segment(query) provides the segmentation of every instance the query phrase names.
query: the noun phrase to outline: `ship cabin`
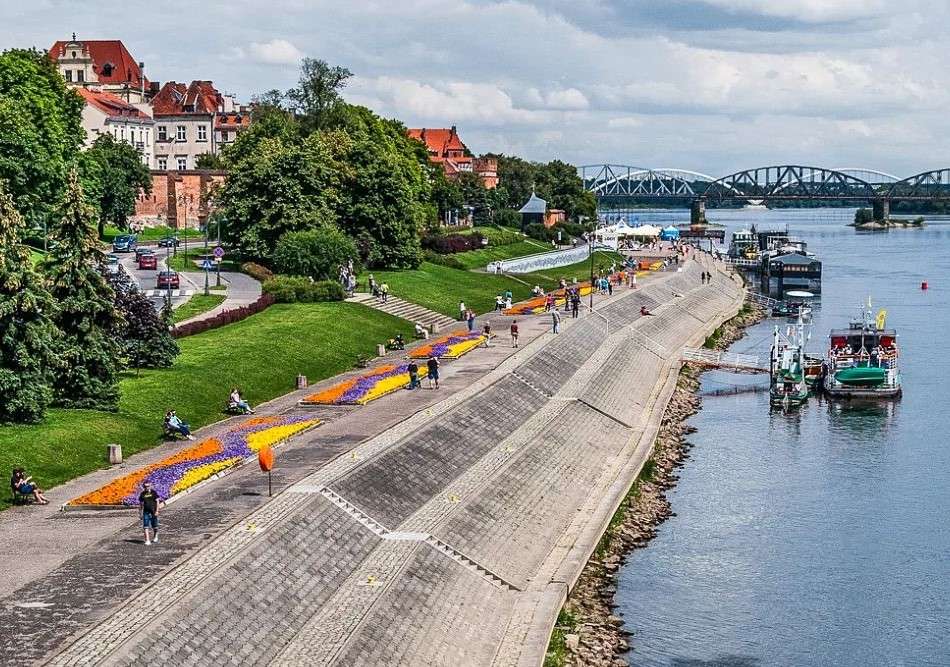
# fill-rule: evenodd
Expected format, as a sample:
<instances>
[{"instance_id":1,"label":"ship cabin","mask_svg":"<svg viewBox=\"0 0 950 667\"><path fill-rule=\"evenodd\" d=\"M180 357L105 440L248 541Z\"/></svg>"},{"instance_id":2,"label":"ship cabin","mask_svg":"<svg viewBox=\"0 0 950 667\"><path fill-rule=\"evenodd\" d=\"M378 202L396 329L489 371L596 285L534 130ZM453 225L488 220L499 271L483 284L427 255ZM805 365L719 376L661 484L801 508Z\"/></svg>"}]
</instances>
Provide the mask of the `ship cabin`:
<instances>
[{"instance_id":1,"label":"ship cabin","mask_svg":"<svg viewBox=\"0 0 950 667\"><path fill-rule=\"evenodd\" d=\"M762 288L769 293L781 296L787 291L798 290L821 294L822 264L817 258L796 251L765 258L763 262L762 281Z\"/></svg>"},{"instance_id":2,"label":"ship cabin","mask_svg":"<svg viewBox=\"0 0 950 667\"><path fill-rule=\"evenodd\" d=\"M830 333L829 359L836 368L851 366L858 367L879 367L888 368L895 366L898 355L897 334L895 329L877 329L864 327L861 322L853 322L849 329L834 329Z\"/></svg>"}]
</instances>

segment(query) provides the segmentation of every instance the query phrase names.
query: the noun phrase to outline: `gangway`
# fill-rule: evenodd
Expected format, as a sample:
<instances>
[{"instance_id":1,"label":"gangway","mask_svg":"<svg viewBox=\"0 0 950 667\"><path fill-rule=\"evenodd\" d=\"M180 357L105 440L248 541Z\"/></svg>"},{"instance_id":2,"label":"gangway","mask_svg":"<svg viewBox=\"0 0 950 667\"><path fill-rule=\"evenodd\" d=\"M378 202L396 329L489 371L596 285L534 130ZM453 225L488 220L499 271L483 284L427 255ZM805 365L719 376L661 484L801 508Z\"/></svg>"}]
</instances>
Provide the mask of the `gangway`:
<instances>
[{"instance_id":1,"label":"gangway","mask_svg":"<svg viewBox=\"0 0 950 667\"><path fill-rule=\"evenodd\" d=\"M680 359L685 363L691 363L710 368L717 368L756 372L769 372L769 366L756 355L725 352L703 348L683 348Z\"/></svg>"},{"instance_id":2,"label":"gangway","mask_svg":"<svg viewBox=\"0 0 950 667\"><path fill-rule=\"evenodd\" d=\"M775 307L779 302L778 300L750 290L746 295L747 300L770 309Z\"/></svg>"}]
</instances>

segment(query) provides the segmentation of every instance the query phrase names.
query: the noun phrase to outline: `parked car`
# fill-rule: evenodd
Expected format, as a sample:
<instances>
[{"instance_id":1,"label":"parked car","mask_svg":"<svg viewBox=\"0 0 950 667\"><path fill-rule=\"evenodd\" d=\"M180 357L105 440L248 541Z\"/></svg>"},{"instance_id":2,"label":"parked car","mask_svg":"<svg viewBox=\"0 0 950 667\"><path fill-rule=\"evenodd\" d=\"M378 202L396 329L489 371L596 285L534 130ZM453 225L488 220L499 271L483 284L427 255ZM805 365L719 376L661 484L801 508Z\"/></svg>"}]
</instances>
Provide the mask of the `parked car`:
<instances>
[{"instance_id":1,"label":"parked car","mask_svg":"<svg viewBox=\"0 0 950 667\"><path fill-rule=\"evenodd\" d=\"M128 234L122 235L116 237L113 242L113 252L131 252L136 249L137 241L137 236L133 234Z\"/></svg>"},{"instance_id":2,"label":"parked car","mask_svg":"<svg viewBox=\"0 0 950 667\"><path fill-rule=\"evenodd\" d=\"M177 272L168 270L165 270L158 273L157 280L157 289L180 289L180 280Z\"/></svg>"},{"instance_id":3,"label":"parked car","mask_svg":"<svg viewBox=\"0 0 950 667\"><path fill-rule=\"evenodd\" d=\"M153 253L139 255L138 266L140 270L153 270L157 269L157 256Z\"/></svg>"},{"instance_id":4,"label":"parked car","mask_svg":"<svg viewBox=\"0 0 950 667\"><path fill-rule=\"evenodd\" d=\"M163 248L170 247L177 247L180 243L179 239L175 236L166 236L158 241L158 246Z\"/></svg>"}]
</instances>

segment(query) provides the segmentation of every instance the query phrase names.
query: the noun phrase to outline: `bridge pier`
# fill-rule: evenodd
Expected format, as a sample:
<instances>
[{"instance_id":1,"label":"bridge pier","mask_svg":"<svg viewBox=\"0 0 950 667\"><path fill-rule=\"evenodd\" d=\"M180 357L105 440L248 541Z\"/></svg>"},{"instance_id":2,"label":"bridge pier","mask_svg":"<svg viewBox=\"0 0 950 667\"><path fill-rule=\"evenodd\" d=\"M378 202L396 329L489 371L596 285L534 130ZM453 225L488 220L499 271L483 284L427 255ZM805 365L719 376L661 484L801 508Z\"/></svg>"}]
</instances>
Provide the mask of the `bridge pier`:
<instances>
[{"instance_id":1,"label":"bridge pier","mask_svg":"<svg viewBox=\"0 0 950 667\"><path fill-rule=\"evenodd\" d=\"M690 225L697 225L706 224L706 203L704 199L695 199L691 205L691 214Z\"/></svg>"},{"instance_id":2,"label":"bridge pier","mask_svg":"<svg viewBox=\"0 0 950 667\"><path fill-rule=\"evenodd\" d=\"M889 209L890 201L885 199L875 200L872 203L873 221L887 222L889 219Z\"/></svg>"}]
</instances>

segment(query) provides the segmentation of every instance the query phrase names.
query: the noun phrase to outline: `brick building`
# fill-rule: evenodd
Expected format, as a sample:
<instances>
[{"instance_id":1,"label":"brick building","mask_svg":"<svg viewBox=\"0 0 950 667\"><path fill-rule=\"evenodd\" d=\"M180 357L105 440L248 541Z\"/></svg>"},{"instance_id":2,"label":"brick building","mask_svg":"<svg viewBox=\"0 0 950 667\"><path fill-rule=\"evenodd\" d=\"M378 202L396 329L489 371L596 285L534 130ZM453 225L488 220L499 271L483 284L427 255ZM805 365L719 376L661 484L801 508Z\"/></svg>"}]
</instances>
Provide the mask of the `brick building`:
<instances>
[{"instance_id":1,"label":"brick building","mask_svg":"<svg viewBox=\"0 0 950 667\"><path fill-rule=\"evenodd\" d=\"M150 195L141 195L137 198L135 213L130 219L132 225L138 227L147 227L165 225L178 229L187 228L199 228L204 224L211 211L208 205L208 198L213 188L225 181L225 171L204 170L162 171L152 170L152 191Z\"/></svg>"},{"instance_id":2,"label":"brick building","mask_svg":"<svg viewBox=\"0 0 950 667\"><path fill-rule=\"evenodd\" d=\"M457 179L461 173L476 173L486 188L493 189L498 185L497 160L491 157L481 158L474 157L458 135L456 125L449 128L417 128L408 130L408 136L423 142L426 146L431 161L442 165L448 179Z\"/></svg>"}]
</instances>

